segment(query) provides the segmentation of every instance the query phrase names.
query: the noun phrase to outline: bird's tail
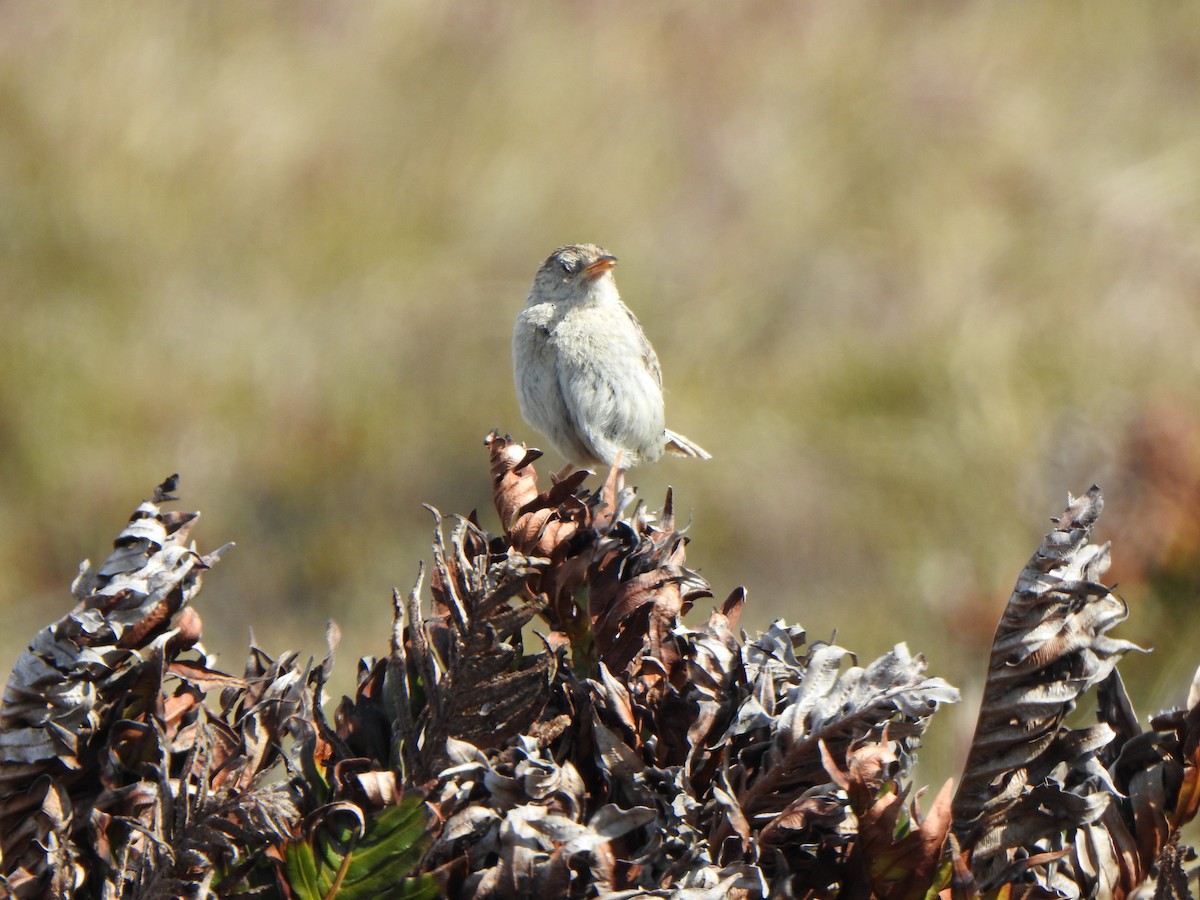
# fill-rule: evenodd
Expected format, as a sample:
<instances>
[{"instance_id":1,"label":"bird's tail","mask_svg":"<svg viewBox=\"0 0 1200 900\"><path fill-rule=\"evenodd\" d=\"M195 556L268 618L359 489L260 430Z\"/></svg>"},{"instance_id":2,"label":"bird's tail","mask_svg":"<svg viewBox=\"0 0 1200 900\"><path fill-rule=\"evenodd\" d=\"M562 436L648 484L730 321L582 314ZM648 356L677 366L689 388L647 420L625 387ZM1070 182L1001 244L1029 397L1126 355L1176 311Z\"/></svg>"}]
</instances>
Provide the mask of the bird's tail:
<instances>
[{"instance_id":1,"label":"bird's tail","mask_svg":"<svg viewBox=\"0 0 1200 900\"><path fill-rule=\"evenodd\" d=\"M667 453L678 456L702 459L711 459L711 454L685 436L666 428L665 433L665 449Z\"/></svg>"}]
</instances>

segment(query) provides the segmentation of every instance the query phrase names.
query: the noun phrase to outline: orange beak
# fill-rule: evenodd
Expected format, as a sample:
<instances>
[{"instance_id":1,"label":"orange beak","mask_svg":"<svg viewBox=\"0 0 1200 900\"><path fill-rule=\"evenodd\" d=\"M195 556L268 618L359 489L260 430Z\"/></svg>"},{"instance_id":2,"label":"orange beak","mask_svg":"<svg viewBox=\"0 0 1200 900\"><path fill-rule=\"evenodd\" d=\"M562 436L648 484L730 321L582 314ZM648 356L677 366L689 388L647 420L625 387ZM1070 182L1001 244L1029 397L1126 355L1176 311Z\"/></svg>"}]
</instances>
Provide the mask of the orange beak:
<instances>
[{"instance_id":1,"label":"orange beak","mask_svg":"<svg viewBox=\"0 0 1200 900\"><path fill-rule=\"evenodd\" d=\"M610 255L604 255L597 258L596 261L589 265L584 269L584 273L587 278L592 279L598 278L613 268L617 262L617 258Z\"/></svg>"}]
</instances>

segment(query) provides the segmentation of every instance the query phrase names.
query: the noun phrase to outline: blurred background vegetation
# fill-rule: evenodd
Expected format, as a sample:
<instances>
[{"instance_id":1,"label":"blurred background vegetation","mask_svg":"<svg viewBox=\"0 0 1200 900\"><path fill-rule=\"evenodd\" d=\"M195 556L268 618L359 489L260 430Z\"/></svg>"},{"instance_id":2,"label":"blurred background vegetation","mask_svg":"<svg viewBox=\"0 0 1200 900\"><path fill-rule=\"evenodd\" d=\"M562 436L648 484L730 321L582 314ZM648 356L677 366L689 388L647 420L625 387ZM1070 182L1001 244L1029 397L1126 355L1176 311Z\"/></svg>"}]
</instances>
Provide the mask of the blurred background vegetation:
<instances>
[{"instance_id":1,"label":"blurred background vegetation","mask_svg":"<svg viewBox=\"0 0 1200 900\"><path fill-rule=\"evenodd\" d=\"M693 525L691 559L722 597L739 583L750 589L746 628L783 616L870 659L902 639L965 692L965 703L934 722L921 774L931 782L955 773L968 739L992 630L1017 574L1067 496L1099 481L1109 502L1098 536L1114 539L1114 574L1133 612L1118 634L1158 649L1123 666L1141 713L1183 702L1196 663L1197 509L1200 498L1200 5L1099 2L1029 6L927 3L344 3L0 4L0 581L6 670L37 628L65 613L78 560L103 558L127 514L167 473L181 472L181 508L202 510L201 549L236 540L198 600L208 647L239 670L249 630L266 649L323 656L326 619L340 623L339 686L349 688L358 655L385 653L393 585L408 589L430 542L431 518L419 504L480 516L494 530L483 436L493 426L538 445L519 417L510 378L510 327L538 263L560 243L595 240L619 256L618 283L657 347L667 377L669 422L714 452L713 462L667 461L632 475L655 506L669 483Z\"/></svg>"}]
</instances>

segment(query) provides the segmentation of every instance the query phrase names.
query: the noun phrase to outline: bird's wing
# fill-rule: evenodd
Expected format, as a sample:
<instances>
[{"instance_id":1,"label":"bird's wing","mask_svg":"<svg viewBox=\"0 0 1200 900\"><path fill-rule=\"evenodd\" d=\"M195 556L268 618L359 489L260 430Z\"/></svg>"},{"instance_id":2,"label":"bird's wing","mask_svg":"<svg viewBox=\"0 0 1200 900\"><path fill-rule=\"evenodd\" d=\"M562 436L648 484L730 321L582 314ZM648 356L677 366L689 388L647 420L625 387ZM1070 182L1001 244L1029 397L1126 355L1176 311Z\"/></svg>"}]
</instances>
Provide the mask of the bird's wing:
<instances>
[{"instance_id":1,"label":"bird's wing","mask_svg":"<svg viewBox=\"0 0 1200 900\"><path fill-rule=\"evenodd\" d=\"M662 384L662 377L660 364L656 354L633 312L626 307L625 311L629 317L640 342L640 349L642 361L646 369L651 375L660 388Z\"/></svg>"},{"instance_id":2,"label":"bird's wing","mask_svg":"<svg viewBox=\"0 0 1200 900\"><path fill-rule=\"evenodd\" d=\"M657 360L643 338L643 346L649 355L648 360L617 349L605 356L586 360L577 359L568 367L561 356L557 361L557 377L558 387L580 443L595 458L611 466L620 450L626 463L635 464L641 458L655 459L661 453L663 427L662 400Z\"/></svg>"}]
</instances>

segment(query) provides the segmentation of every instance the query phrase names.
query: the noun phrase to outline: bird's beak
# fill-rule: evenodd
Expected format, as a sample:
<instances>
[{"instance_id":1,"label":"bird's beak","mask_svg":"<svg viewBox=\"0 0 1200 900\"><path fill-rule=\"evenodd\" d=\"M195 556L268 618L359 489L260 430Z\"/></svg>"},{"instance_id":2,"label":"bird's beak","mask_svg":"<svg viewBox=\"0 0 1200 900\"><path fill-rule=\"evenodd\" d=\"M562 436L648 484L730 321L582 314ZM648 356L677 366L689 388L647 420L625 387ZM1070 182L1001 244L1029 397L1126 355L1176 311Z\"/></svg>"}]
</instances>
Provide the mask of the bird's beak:
<instances>
[{"instance_id":1,"label":"bird's beak","mask_svg":"<svg viewBox=\"0 0 1200 900\"><path fill-rule=\"evenodd\" d=\"M589 279L596 279L612 269L617 264L617 258L610 255L602 255L584 269L584 275Z\"/></svg>"}]
</instances>

